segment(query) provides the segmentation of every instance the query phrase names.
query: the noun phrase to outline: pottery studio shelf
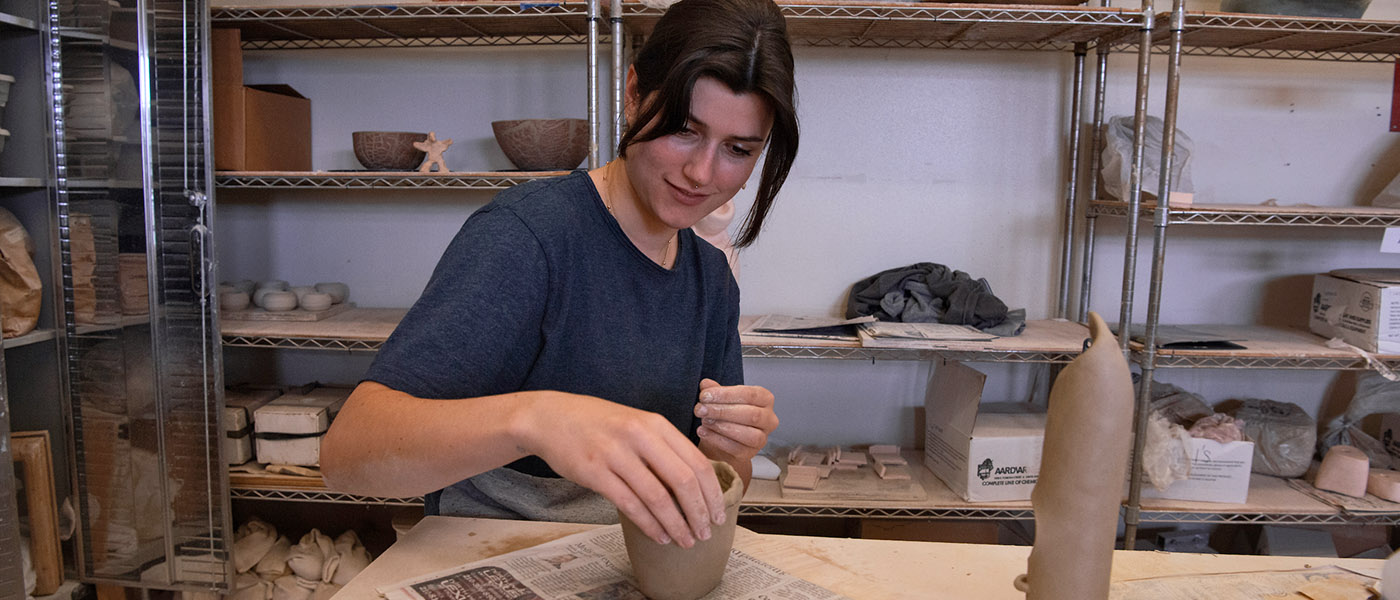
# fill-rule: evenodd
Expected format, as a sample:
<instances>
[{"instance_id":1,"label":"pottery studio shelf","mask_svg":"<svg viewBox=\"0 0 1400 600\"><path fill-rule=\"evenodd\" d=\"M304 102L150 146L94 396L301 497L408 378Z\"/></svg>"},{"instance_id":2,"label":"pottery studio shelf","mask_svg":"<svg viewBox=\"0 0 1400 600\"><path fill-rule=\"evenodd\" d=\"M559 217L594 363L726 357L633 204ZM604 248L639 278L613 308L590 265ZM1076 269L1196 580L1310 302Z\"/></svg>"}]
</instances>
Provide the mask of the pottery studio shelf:
<instances>
[{"instance_id":1,"label":"pottery studio shelf","mask_svg":"<svg viewBox=\"0 0 1400 600\"><path fill-rule=\"evenodd\" d=\"M213 26L241 29L244 49L407 47L587 43L587 3L575 2L550 3L492 2L441 2L384 6L222 7L210 10ZM800 2L778 0L794 43L817 46L1054 50L1073 50L1077 45L1116 41L1141 29L1142 15L1128 9L1067 6L814 1ZM623 23L629 35L647 35L663 11L635 1L623 2ZM602 3L602 18L608 18L609 4Z\"/></svg>"},{"instance_id":2,"label":"pottery studio shelf","mask_svg":"<svg viewBox=\"0 0 1400 600\"><path fill-rule=\"evenodd\" d=\"M1184 207L1169 206L1168 224L1305 226L1378 228L1400 226L1400 208L1361 206L1328 207L1301 205L1283 205L1277 206L1234 204L1198 204ZM1091 215L1126 218L1130 210L1127 201L1097 201L1091 204ZM1156 208L1154 204L1144 204L1140 209L1140 218L1152 219Z\"/></svg>"},{"instance_id":3,"label":"pottery studio shelf","mask_svg":"<svg viewBox=\"0 0 1400 600\"><path fill-rule=\"evenodd\" d=\"M529 171L461 172L420 174L416 172L329 171L290 172L275 171L216 171L215 176L216 186L222 189L380 189L388 188L409 189L458 189L503 190L531 180L562 175L568 171Z\"/></svg>"},{"instance_id":4,"label":"pottery studio shelf","mask_svg":"<svg viewBox=\"0 0 1400 600\"><path fill-rule=\"evenodd\" d=\"M1400 51L1400 22L1357 19L1296 17L1271 15L1186 11L1182 28L1182 52L1187 55L1323 60L1354 62L1392 62ZM1170 40L1172 22L1171 13L1161 13L1154 19L1153 44L1162 49Z\"/></svg>"},{"instance_id":5,"label":"pottery studio shelf","mask_svg":"<svg viewBox=\"0 0 1400 600\"><path fill-rule=\"evenodd\" d=\"M1242 349L1189 350L1157 348L1155 364L1160 367L1290 369L1327 370L1363 370L1371 368L1363 357L1351 349L1327 347L1327 338L1303 330L1278 327L1235 325L1184 325L1194 331L1205 331L1246 347ZM1379 354L1374 357L1392 369L1400 369L1400 355ZM1145 359L1145 346L1135 341L1130 345L1136 361L1140 363Z\"/></svg>"},{"instance_id":6,"label":"pottery studio shelf","mask_svg":"<svg viewBox=\"0 0 1400 600\"><path fill-rule=\"evenodd\" d=\"M746 516L895 518L930 518L976 520L1028 520L1034 518L1030 501L974 503L962 500L922 465L922 457L918 451L905 451L912 472L926 493L926 498L912 501L784 499L778 481L754 479L740 506L740 514ZM1143 522L1287 524L1400 524L1400 511L1351 512L1325 503L1290 485L1283 479L1255 474L1251 480L1248 504L1228 504L1149 499L1142 500ZM321 478L259 473L229 472L230 497L237 499L402 506L422 506L422 498L393 498L350 495L328 490Z\"/></svg>"},{"instance_id":7,"label":"pottery studio shelf","mask_svg":"<svg viewBox=\"0 0 1400 600\"><path fill-rule=\"evenodd\" d=\"M37 31L41 30L39 24L35 21L31 19L3 12L0 12L0 31L7 29L17 29L33 31Z\"/></svg>"},{"instance_id":8,"label":"pottery studio shelf","mask_svg":"<svg viewBox=\"0 0 1400 600\"><path fill-rule=\"evenodd\" d=\"M265 472L247 473L230 471L229 475L230 497L237 499L243 499L380 505L395 506L423 506L422 497L406 498L374 497L345 494L328 490L320 477L312 477L274 474Z\"/></svg>"},{"instance_id":9,"label":"pottery studio shelf","mask_svg":"<svg viewBox=\"0 0 1400 600\"><path fill-rule=\"evenodd\" d=\"M938 359L974 362L1030 362L1067 363L1080 354L1089 335L1088 328L1078 323L1060 319L1028 321L1026 329L1020 336L998 338L987 342L944 342L921 348L878 348L862 347L859 341L807 340L800 341L756 335L743 335L743 356L749 358L787 358L926 361ZM744 332L757 316L741 317L739 329Z\"/></svg>"},{"instance_id":10,"label":"pottery studio shelf","mask_svg":"<svg viewBox=\"0 0 1400 600\"><path fill-rule=\"evenodd\" d=\"M814 341L798 343L788 341L774 342L767 338L744 337L743 356L753 358L797 358L875 360L931 360L937 358L978 362L1068 362L1081 352L1088 330L1077 323L1060 320L1029 321L1026 332L1020 336L996 339L990 342L952 342L925 349L864 348L857 342ZM377 351L405 314L407 309L395 308L354 308L320 321L277 321L223 320L220 325L223 345L232 347L283 348ZM744 317L740 323L747 323L755 317Z\"/></svg>"}]
</instances>

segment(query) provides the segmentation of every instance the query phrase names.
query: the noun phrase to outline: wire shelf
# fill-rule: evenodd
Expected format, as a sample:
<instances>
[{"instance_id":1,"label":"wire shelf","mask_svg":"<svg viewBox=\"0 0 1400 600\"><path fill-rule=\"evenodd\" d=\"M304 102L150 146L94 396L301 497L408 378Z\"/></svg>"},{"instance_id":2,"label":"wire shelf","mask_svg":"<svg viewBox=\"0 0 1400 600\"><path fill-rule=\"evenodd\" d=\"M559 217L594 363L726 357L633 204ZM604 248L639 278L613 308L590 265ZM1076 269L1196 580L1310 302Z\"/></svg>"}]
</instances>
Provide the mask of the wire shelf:
<instances>
[{"instance_id":1,"label":"wire shelf","mask_svg":"<svg viewBox=\"0 0 1400 600\"><path fill-rule=\"evenodd\" d=\"M1317 18L1246 14L1189 12L1184 17L1182 35L1183 53L1189 55L1298 59L1355 62L1392 62L1400 51L1400 22L1350 19ZM1157 17L1153 44L1163 51L1170 38L1171 15L1164 14Z\"/></svg>"},{"instance_id":2,"label":"wire shelf","mask_svg":"<svg viewBox=\"0 0 1400 600\"><path fill-rule=\"evenodd\" d=\"M407 172L251 172L224 171L216 172L215 181L218 188L231 189L371 189L393 188L414 189L458 189L503 190L532 180L563 175L567 171L529 172L470 172L439 174L422 174Z\"/></svg>"},{"instance_id":3,"label":"wire shelf","mask_svg":"<svg viewBox=\"0 0 1400 600\"><path fill-rule=\"evenodd\" d=\"M1232 205L1197 205L1189 207L1171 207L1168 224L1214 225L1257 225L1379 228L1400 226L1400 209L1368 206L1344 207ZM1090 208L1091 215L1121 218L1126 218L1129 213L1128 203L1119 201L1095 201ZM1140 218L1150 219L1157 208L1153 205L1142 205L1139 212Z\"/></svg>"},{"instance_id":4,"label":"wire shelf","mask_svg":"<svg viewBox=\"0 0 1400 600\"><path fill-rule=\"evenodd\" d=\"M213 26L240 28L245 49L271 49L478 46L587 43L587 3L439 2L388 6L230 7L212 9ZM788 22L789 36L798 44L821 46L1039 50L1071 50L1078 44L1110 43L1141 29L1142 15L1125 9L1107 8L988 5L975 6L922 3L779 2ZM629 35L647 35L663 11L635 2L625 2L623 21Z\"/></svg>"}]
</instances>

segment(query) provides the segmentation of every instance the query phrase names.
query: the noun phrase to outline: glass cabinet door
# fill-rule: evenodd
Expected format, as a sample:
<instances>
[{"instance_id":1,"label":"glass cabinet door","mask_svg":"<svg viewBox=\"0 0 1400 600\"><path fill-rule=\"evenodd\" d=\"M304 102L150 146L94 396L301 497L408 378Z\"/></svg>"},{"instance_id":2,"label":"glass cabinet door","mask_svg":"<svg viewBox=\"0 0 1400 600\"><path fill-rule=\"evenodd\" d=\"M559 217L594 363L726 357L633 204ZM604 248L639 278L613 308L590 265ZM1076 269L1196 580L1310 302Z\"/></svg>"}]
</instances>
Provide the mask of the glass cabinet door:
<instances>
[{"instance_id":1,"label":"glass cabinet door","mask_svg":"<svg viewBox=\"0 0 1400 600\"><path fill-rule=\"evenodd\" d=\"M226 474L221 455L219 411L222 383L219 339L214 328L209 185L212 181L208 148L206 76L208 17L203 0L51 0L56 21L54 95L57 168L55 189L67 323L65 345L79 524L78 567L82 580L174 589L225 589L232 576L226 539L230 532Z\"/></svg>"}]
</instances>

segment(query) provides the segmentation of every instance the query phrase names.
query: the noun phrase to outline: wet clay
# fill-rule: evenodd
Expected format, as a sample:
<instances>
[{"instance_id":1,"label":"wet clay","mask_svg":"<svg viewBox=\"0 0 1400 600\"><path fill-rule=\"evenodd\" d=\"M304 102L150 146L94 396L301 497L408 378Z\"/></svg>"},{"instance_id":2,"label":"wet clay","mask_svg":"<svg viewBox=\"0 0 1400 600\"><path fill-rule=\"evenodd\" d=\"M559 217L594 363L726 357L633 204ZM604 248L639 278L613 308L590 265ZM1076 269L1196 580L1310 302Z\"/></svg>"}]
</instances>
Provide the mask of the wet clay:
<instances>
[{"instance_id":1,"label":"wet clay","mask_svg":"<svg viewBox=\"0 0 1400 600\"><path fill-rule=\"evenodd\" d=\"M690 549L684 549L674 543L662 545L649 538L629 519L619 512L626 549L641 591L652 600L693 600L703 596L718 586L723 576L733 544L739 503L743 495L743 484L737 472L727 462L711 461L724 494L726 516L725 523L711 526L711 537L707 540L698 540Z\"/></svg>"},{"instance_id":2,"label":"wet clay","mask_svg":"<svg viewBox=\"0 0 1400 600\"><path fill-rule=\"evenodd\" d=\"M1051 389L1040 472L1031 496L1036 526L1034 546L1028 560L1028 574L1018 579L1015 586L1025 592L1028 599L1083 600L1108 599L1111 564L1126 468L1129 460L1134 394L1128 366L1111 331L1096 313L1088 314L1093 344L1062 371Z\"/></svg>"}]
</instances>

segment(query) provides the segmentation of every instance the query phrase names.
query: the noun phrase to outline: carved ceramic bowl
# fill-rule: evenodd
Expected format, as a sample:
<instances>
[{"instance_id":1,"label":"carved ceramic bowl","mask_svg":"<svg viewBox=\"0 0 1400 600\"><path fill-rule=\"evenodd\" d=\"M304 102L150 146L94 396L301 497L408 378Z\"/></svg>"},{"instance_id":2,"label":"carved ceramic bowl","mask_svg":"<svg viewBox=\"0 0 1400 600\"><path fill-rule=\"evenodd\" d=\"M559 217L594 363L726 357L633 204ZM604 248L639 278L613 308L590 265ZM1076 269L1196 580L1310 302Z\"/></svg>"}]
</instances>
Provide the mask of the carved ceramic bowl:
<instances>
[{"instance_id":1,"label":"carved ceramic bowl","mask_svg":"<svg viewBox=\"0 0 1400 600\"><path fill-rule=\"evenodd\" d=\"M577 168L589 152L588 123L583 119L525 119L515 120L492 121L492 127L496 140L504 153L519 170L533 171L570 170Z\"/></svg>"},{"instance_id":2,"label":"carved ceramic bowl","mask_svg":"<svg viewBox=\"0 0 1400 600\"><path fill-rule=\"evenodd\" d=\"M426 152L414 148L413 143L426 140L428 134L415 132L360 131L352 133L353 149L355 157L366 169L373 170L399 171L417 169L426 156Z\"/></svg>"}]
</instances>

